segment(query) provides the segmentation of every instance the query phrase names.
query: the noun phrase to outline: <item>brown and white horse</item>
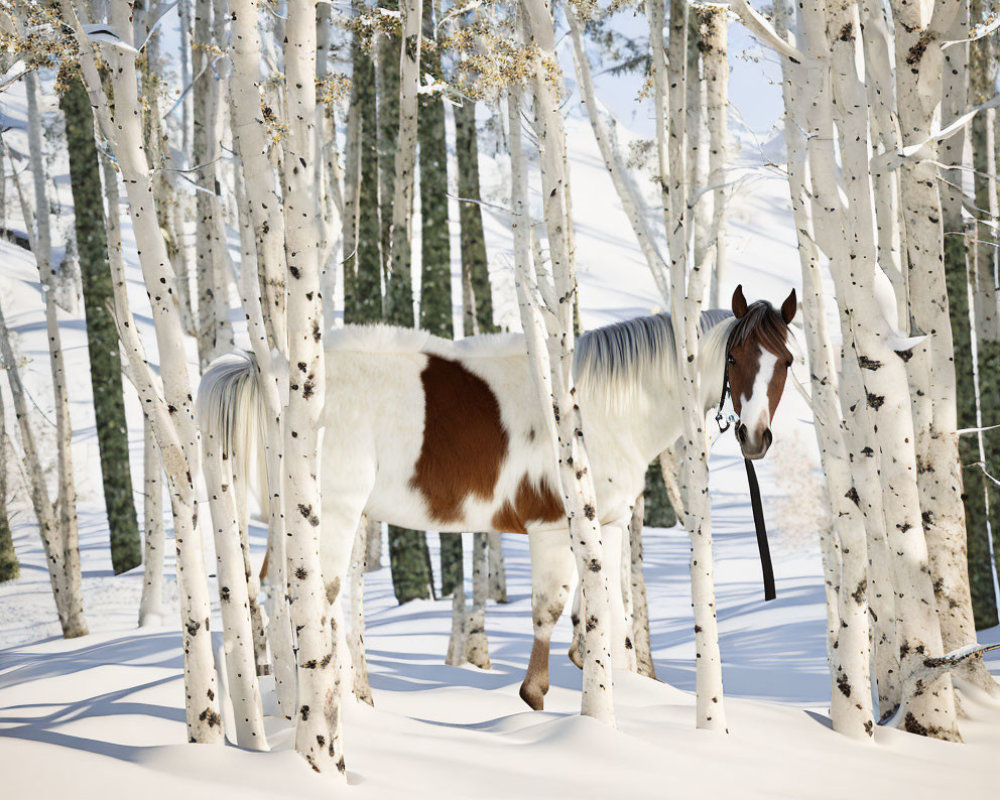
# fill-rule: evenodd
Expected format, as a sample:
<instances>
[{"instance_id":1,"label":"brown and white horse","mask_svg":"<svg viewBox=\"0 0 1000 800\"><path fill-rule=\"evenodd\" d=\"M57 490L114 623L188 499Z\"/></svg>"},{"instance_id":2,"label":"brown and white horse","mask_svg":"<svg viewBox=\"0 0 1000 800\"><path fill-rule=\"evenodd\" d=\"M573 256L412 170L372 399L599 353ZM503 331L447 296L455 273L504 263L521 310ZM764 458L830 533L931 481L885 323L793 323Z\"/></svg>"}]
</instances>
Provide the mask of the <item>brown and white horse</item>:
<instances>
[{"instance_id":1,"label":"brown and white horse","mask_svg":"<svg viewBox=\"0 0 1000 800\"><path fill-rule=\"evenodd\" d=\"M327 384L322 451L322 566L326 583L344 585L353 538L362 514L411 529L446 531L493 531L528 534L532 568L533 650L520 696L533 708L541 710L547 689L550 634L566 603L575 572L556 466L542 415L549 412L538 405L521 334L481 336L451 342L423 332L382 326L347 327L330 332L325 339ZM619 586L621 543L634 501L643 489L646 465L681 436L676 352L670 316L658 315L626 321L585 333L577 343L575 371L611 589L615 666L625 666L624 610ZM740 286L733 295L732 312L706 311L698 363L703 406L707 413L719 400L727 365L740 445L746 458L762 458L771 443L770 426L792 358L787 346L787 326L797 310L794 290L778 310L763 300L748 306ZM258 413L239 419L223 409L261 407L252 358L229 356L214 363L202 378L198 406L203 435L217 437L233 456L233 469L244 463L252 483L260 471L246 459L261 458L264 431ZM338 601L331 612L341 617Z\"/></svg>"}]
</instances>

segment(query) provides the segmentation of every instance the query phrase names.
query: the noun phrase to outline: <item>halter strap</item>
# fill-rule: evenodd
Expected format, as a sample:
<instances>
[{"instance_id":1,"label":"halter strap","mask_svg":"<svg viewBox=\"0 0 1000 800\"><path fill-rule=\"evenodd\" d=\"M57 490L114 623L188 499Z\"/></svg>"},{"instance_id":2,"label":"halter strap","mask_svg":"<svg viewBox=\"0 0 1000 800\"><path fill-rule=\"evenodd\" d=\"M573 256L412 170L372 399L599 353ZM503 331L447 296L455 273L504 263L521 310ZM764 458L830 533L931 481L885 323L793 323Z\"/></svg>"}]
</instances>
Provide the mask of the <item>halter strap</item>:
<instances>
[{"instance_id":1,"label":"halter strap","mask_svg":"<svg viewBox=\"0 0 1000 800\"><path fill-rule=\"evenodd\" d=\"M747 475L759 554L761 562L765 601L776 599L776 589L758 480L751 460L744 458ZM728 375L730 354L736 328L735 324L727 340L723 382L719 404L715 417L721 435L731 427L731 423L727 420L724 428L722 411L727 395L731 394Z\"/></svg>"}]
</instances>

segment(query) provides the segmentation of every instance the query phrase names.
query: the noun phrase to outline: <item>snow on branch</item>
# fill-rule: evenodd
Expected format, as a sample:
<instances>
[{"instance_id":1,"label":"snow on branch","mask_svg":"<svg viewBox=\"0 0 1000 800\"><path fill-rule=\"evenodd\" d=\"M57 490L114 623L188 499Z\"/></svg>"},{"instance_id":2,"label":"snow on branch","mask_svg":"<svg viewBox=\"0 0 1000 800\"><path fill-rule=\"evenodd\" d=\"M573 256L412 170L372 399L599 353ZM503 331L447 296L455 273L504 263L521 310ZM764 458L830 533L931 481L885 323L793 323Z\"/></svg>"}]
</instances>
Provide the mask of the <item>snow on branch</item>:
<instances>
[{"instance_id":1,"label":"snow on branch","mask_svg":"<svg viewBox=\"0 0 1000 800\"><path fill-rule=\"evenodd\" d=\"M737 15L744 26L764 44L795 63L805 63L807 59L795 46L778 34L770 22L751 6L747 0L731 0L729 6Z\"/></svg>"},{"instance_id":2,"label":"snow on branch","mask_svg":"<svg viewBox=\"0 0 1000 800\"><path fill-rule=\"evenodd\" d=\"M985 37L1000 28L1000 12L991 12L987 18L972 28L969 37L965 38L950 40L946 40L941 43L941 50L945 50L954 45L976 41Z\"/></svg>"}]
</instances>

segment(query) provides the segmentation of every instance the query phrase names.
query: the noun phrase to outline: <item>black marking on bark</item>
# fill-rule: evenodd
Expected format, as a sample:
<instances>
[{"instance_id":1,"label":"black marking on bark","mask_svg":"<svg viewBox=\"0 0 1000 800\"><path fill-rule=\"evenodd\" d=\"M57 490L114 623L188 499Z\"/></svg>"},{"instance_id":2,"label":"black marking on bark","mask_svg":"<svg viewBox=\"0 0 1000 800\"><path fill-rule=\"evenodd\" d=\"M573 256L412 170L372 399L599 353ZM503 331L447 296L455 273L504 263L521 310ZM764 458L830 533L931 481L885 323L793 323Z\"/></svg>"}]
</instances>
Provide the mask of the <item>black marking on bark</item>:
<instances>
[{"instance_id":1,"label":"black marking on bark","mask_svg":"<svg viewBox=\"0 0 1000 800\"><path fill-rule=\"evenodd\" d=\"M896 525L897 528L902 534L907 532L913 527L909 522L904 522Z\"/></svg>"},{"instance_id":2,"label":"black marking on bark","mask_svg":"<svg viewBox=\"0 0 1000 800\"><path fill-rule=\"evenodd\" d=\"M872 371L876 371L884 365L880 361L868 358L867 356L862 355L858 357L859 365L862 369L867 369Z\"/></svg>"},{"instance_id":3,"label":"black marking on bark","mask_svg":"<svg viewBox=\"0 0 1000 800\"><path fill-rule=\"evenodd\" d=\"M584 514L588 520L592 520L595 518L596 514L595 508L589 503L584 506Z\"/></svg>"},{"instance_id":4,"label":"black marking on bark","mask_svg":"<svg viewBox=\"0 0 1000 800\"><path fill-rule=\"evenodd\" d=\"M860 452L867 457L871 457L874 455L874 451L872 447L866 445Z\"/></svg>"},{"instance_id":5,"label":"black marking on bark","mask_svg":"<svg viewBox=\"0 0 1000 800\"><path fill-rule=\"evenodd\" d=\"M851 691L851 685L846 675L840 674L837 679L837 686L841 693L846 697L850 697Z\"/></svg>"},{"instance_id":6,"label":"black marking on bark","mask_svg":"<svg viewBox=\"0 0 1000 800\"><path fill-rule=\"evenodd\" d=\"M848 21L842 28L838 37L840 41L849 42L853 40L853 23Z\"/></svg>"},{"instance_id":7,"label":"black marking on bark","mask_svg":"<svg viewBox=\"0 0 1000 800\"><path fill-rule=\"evenodd\" d=\"M598 624L598 621L595 615L591 615L587 617L586 626L586 631L589 632L595 630Z\"/></svg>"},{"instance_id":8,"label":"black marking on bark","mask_svg":"<svg viewBox=\"0 0 1000 800\"><path fill-rule=\"evenodd\" d=\"M304 567L300 566L296 569L295 574L296 578L300 580L306 580L308 573Z\"/></svg>"},{"instance_id":9,"label":"black marking on bark","mask_svg":"<svg viewBox=\"0 0 1000 800\"><path fill-rule=\"evenodd\" d=\"M907 362L912 358L913 354L912 350L903 350L899 351L895 351L897 356L905 363Z\"/></svg>"},{"instance_id":10,"label":"black marking on bark","mask_svg":"<svg viewBox=\"0 0 1000 800\"><path fill-rule=\"evenodd\" d=\"M872 393L867 393L867 400L869 407L876 411L883 405L885 400L884 396L876 395Z\"/></svg>"},{"instance_id":11,"label":"black marking on bark","mask_svg":"<svg viewBox=\"0 0 1000 800\"><path fill-rule=\"evenodd\" d=\"M849 490L845 495L845 497L852 501L856 506L860 508L860 498L856 488L852 486Z\"/></svg>"},{"instance_id":12,"label":"black marking on bark","mask_svg":"<svg viewBox=\"0 0 1000 800\"><path fill-rule=\"evenodd\" d=\"M220 587L220 602L228 602L230 599L230 590L228 586Z\"/></svg>"},{"instance_id":13,"label":"black marking on bark","mask_svg":"<svg viewBox=\"0 0 1000 800\"><path fill-rule=\"evenodd\" d=\"M302 664L303 669L315 670L318 666L316 659L311 659Z\"/></svg>"},{"instance_id":14,"label":"black marking on bark","mask_svg":"<svg viewBox=\"0 0 1000 800\"><path fill-rule=\"evenodd\" d=\"M588 565L588 569L592 572L600 572L602 567L601 561L597 558L592 558Z\"/></svg>"},{"instance_id":15,"label":"black marking on bark","mask_svg":"<svg viewBox=\"0 0 1000 800\"><path fill-rule=\"evenodd\" d=\"M299 279L301 274L299 268L289 265L289 271L293 278Z\"/></svg>"},{"instance_id":16,"label":"black marking on bark","mask_svg":"<svg viewBox=\"0 0 1000 800\"><path fill-rule=\"evenodd\" d=\"M867 583L866 580L861 580L852 594L852 598L860 605L864 600L867 587Z\"/></svg>"},{"instance_id":17,"label":"black marking on bark","mask_svg":"<svg viewBox=\"0 0 1000 800\"><path fill-rule=\"evenodd\" d=\"M187 622L185 627L189 635L193 637L197 634L201 626L201 622L192 620Z\"/></svg>"}]
</instances>

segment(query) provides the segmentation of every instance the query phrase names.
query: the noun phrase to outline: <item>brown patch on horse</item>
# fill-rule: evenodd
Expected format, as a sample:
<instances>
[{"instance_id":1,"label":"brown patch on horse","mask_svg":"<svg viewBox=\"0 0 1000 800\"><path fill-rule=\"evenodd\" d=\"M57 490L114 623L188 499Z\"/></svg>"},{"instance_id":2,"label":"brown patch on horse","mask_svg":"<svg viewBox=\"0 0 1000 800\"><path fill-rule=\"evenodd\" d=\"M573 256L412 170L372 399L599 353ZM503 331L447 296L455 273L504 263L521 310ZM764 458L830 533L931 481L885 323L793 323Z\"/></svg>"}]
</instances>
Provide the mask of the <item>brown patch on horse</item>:
<instances>
[{"instance_id":1,"label":"brown patch on horse","mask_svg":"<svg viewBox=\"0 0 1000 800\"><path fill-rule=\"evenodd\" d=\"M549 488L547 481L543 478L537 487L525 475L520 480L512 503L510 499L505 500L502 506L493 516L491 521L494 529L500 532L526 533L527 523L542 521L553 522L566 518L564 502Z\"/></svg>"},{"instance_id":2,"label":"brown patch on horse","mask_svg":"<svg viewBox=\"0 0 1000 800\"><path fill-rule=\"evenodd\" d=\"M421 374L425 398L425 417L422 449L409 485L422 493L435 520L445 523L458 521L462 516L462 505L470 494L487 501L491 500L508 448L508 434L502 423L498 400L486 382L455 361L429 354L427 364Z\"/></svg>"}]
</instances>

